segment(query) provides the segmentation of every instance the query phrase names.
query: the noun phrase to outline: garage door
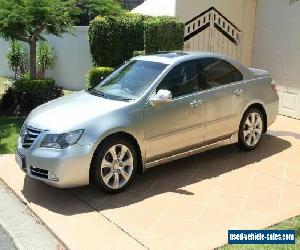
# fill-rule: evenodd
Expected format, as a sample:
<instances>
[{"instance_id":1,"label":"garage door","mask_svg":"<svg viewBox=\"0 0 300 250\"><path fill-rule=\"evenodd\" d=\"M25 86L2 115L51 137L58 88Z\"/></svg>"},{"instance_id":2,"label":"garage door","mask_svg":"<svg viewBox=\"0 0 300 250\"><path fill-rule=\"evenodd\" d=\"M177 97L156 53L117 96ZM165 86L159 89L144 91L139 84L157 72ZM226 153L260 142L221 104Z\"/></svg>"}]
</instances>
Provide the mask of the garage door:
<instances>
[{"instance_id":1,"label":"garage door","mask_svg":"<svg viewBox=\"0 0 300 250\"><path fill-rule=\"evenodd\" d=\"M300 2L293 5L289 5L289 1L275 0L258 0L257 5L257 10L255 32L255 38L253 52L253 67L267 69L272 75L277 85L278 93L280 97L280 104L279 113L285 115L295 118L300 119L300 34L299 30L300 24Z\"/></svg>"},{"instance_id":2,"label":"garage door","mask_svg":"<svg viewBox=\"0 0 300 250\"><path fill-rule=\"evenodd\" d=\"M295 118L300 119L300 89L298 88L283 86L278 85L277 87L280 100L279 110L279 114L280 114Z\"/></svg>"}]
</instances>

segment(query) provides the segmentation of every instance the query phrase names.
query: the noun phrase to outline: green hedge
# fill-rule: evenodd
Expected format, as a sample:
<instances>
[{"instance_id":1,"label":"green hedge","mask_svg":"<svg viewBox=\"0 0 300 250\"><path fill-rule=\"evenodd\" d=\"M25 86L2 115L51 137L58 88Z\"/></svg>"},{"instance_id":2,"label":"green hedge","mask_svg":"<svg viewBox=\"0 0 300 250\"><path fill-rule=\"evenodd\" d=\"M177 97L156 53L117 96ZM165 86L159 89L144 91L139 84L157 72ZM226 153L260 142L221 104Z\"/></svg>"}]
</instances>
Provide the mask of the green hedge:
<instances>
[{"instance_id":1,"label":"green hedge","mask_svg":"<svg viewBox=\"0 0 300 250\"><path fill-rule=\"evenodd\" d=\"M95 66L117 67L133 56L135 51L145 51L146 54L158 51L180 50L183 48L184 36L184 25L178 18L165 16L161 17L152 17L135 14L127 14L120 17L96 17L91 23L89 29L89 43L93 62Z\"/></svg>"},{"instance_id":2,"label":"green hedge","mask_svg":"<svg viewBox=\"0 0 300 250\"><path fill-rule=\"evenodd\" d=\"M144 49L146 54L160 51L181 50L183 49L184 39L184 25L178 18L174 17L163 16L161 17L149 17L145 19L144 24Z\"/></svg>"},{"instance_id":3,"label":"green hedge","mask_svg":"<svg viewBox=\"0 0 300 250\"><path fill-rule=\"evenodd\" d=\"M14 82L13 85L8 87L5 91L1 101L1 110L9 114L22 115L26 115L32 110L38 106L56 98L63 96L62 88L55 86L55 81L51 79L46 79L44 80L19 80Z\"/></svg>"},{"instance_id":4,"label":"green hedge","mask_svg":"<svg viewBox=\"0 0 300 250\"><path fill-rule=\"evenodd\" d=\"M101 78L105 78L113 72L114 68L108 67L93 67L88 73L88 83L89 87L92 87L97 85L101 80Z\"/></svg>"},{"instance_id":5,"label":"green hedge","mask_svg":"<svg viewBox=\"0 0 300 250\"><path fill-rule=\"evenodd\" d=\"M89 29L89 41L92 58L95 66L115 67L121 65L125 61L132 57L134 51L139 50L143 50L143 26L142 17L138 15L127 15L129 14L118 17L111 16L103 17L96 17L91 23Z\"/></svg>"}]
</instances>

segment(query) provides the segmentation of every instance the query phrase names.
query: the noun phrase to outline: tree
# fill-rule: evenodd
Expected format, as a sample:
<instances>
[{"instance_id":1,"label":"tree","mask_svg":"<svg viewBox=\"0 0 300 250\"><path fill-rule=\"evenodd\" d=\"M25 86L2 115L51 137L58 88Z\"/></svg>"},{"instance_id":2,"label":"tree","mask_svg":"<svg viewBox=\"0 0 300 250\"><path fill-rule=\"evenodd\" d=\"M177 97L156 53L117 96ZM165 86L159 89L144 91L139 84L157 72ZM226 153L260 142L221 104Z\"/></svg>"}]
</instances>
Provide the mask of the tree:
<instances>
[{"instance_id":1,"label":"tree","mask_svg":"<svg viewBox=\"0 0 300 250\"><path fill-rule=\"evenodd\" d=\"M74 16L79 14L80 10L75 5L76 0L0 0L0 36L8 40L10 39L22 41L29 44L30 58L30 72L31 78L35 79L37 75L36 64L36 45L38 40L43 40L42 34L44 33L52 34L56 36L60 36L66 32L72 32L74 21Z\"/></svg>"},{"instance_id":2,"label":"tree","mask_svg":"<svg viewBox=\"0 0 300 250\"><path fill-rule=\"evenodd\" d=\"M121 15L123 12L122 8L121 10L121 5L119 0L78 0L77 4L83 9L87 9L90 17L90 20L94 19L95 17L99 15L104 16L114 16Z\"/></svg>"},{"instance_id":3,"label":"tree","mask_svg":"<svg viewBox=\"0 0 300 250\"><path fill-rule=\"evenodd\" d=\"M294 4L295 3L299 1L297 0L290 0L290 4Z\"/></svg>"},{"instance_id":4,"label":"tree","mask_svg":"<svg viewBox=\"0 0 300 250\"><path fill-rule=\"evenodd\" d=\"M89 9L89 11L92 17L95 17L99 15L103 16L107 16L111 15L113 16L120 15L122 12L121 6L119 0L88 0L87 2Z\"/></svg>"}]
</instances>

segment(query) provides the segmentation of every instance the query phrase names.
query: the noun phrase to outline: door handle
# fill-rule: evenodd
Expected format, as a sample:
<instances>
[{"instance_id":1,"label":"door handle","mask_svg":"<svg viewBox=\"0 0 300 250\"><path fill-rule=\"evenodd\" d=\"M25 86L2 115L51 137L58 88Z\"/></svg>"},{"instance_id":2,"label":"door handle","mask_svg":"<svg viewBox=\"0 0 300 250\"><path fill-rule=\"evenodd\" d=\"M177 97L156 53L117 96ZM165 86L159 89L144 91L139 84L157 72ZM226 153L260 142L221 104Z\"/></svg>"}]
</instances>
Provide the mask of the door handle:
<instances>
[{"instance_id":1,"label":"door handle","mask_svg":"<svg viewBox=\"0 0 300 250\"><path fill-rule=\"evenodd\" d=\"M191 107L193 108L198 107L201 103L202 105L202 100L193 100L190 104Z\"/></svg>"},{"instance_id":2,"label":"door handle","mask_svg":"<svg viewBox=\"0 0 300 250\"><path fill-rule=\"evenodd\" d=\"M243 92L243 90L241 89L237 89L233 92L236 96L240 96Z\"/></svg>"}]
</instances>

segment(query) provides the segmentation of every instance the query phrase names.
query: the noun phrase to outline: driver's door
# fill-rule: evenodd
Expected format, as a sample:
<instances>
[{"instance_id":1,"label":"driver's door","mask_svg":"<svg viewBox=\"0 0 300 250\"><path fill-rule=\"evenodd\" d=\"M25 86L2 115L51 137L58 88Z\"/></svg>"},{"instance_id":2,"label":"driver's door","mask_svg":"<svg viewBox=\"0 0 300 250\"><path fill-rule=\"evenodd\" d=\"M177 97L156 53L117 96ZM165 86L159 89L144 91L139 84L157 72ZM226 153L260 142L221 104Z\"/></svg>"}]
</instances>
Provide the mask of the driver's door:
<instances>
[{"instance_id":1,"label":"driver's door","mask_svg":"<svg viewBox=\"0 0 300 250\"><path fill-rule=\"evenodd\" d=\"M204 107L201 103L204 93L201 93L198 80L199 67L197 61L189 61L175 66L160 83L156 90L165 89L171 91L173 96L171 102L151 106L149 102L144 109L144 127L145 135L146 157L146 161L149 162L163 158L184 151L186 151L204 142Z\"/></svg>"}]
</instances>

